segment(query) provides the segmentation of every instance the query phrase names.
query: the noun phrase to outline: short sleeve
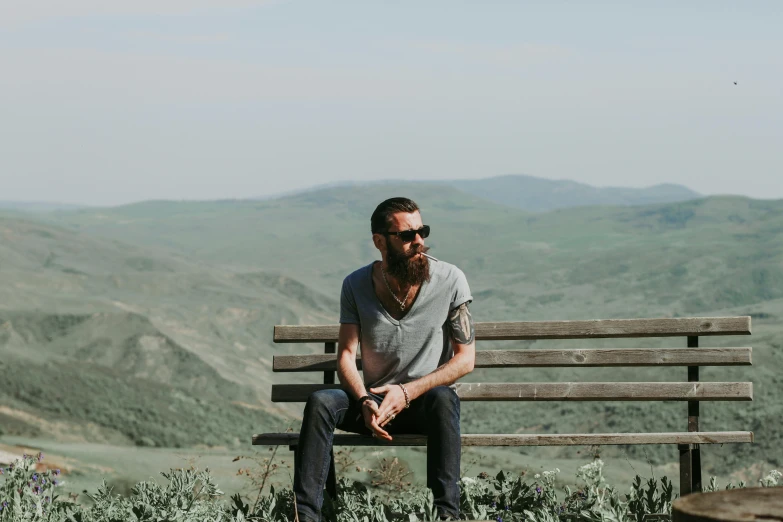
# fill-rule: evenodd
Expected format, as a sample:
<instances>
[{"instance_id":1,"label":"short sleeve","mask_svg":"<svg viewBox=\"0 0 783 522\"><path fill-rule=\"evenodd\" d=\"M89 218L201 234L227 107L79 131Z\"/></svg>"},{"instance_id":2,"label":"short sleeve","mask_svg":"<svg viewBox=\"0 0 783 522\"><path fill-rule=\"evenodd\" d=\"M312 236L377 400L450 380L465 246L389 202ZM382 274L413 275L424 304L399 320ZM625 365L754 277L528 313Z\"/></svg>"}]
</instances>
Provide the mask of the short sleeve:
<instances>
[{"instance_id":1,"label":"short sleeve","mask_svg":"<svg viewBox=\"0 0 783 522\"><path fill-rule=\"evenodd\" d=\"M463 304L472 302L472 295L466 278L463 272L459 269L455 267L454 271L452 287L451 303L449 309L452 310Z\"/></svg>"},{"instance_id":2,"label":"short sleeve","mask_svg":"<svg viewBox=\"0 0 783 522\"><path fill-rule=\"evenodd\" d=\"M340 324L360 324L360 321L355 299L354 293L348 278L345 278L343 282L340 299Z\"/></svg>"}]
</instances>

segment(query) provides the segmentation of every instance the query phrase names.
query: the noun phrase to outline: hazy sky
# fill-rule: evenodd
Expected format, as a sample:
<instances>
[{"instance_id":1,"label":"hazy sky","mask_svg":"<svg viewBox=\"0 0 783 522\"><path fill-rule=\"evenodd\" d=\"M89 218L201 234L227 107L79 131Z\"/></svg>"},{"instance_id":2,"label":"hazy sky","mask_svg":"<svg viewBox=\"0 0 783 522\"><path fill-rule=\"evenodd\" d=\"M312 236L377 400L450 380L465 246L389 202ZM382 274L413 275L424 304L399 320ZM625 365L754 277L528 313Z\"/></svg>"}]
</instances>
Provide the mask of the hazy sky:
<instances>
[{"instance_id":1,"label":"hazy sky","mask_svg":"<svg viewBox=\"0 0 783 522\"><path fill-rule=\"evenodd\" d=\"M682 183L702 193L733 193L783 199L783 1L767 1L523 2L432 0L381 2L219 0L1 0L0 5L0 200L36 200L109 205L154 198L205 199L260 196L338 180L442 178L477 178L516 173L576 180L596 185L645 186L665 182Z\"/></svg>"}]
</instances>

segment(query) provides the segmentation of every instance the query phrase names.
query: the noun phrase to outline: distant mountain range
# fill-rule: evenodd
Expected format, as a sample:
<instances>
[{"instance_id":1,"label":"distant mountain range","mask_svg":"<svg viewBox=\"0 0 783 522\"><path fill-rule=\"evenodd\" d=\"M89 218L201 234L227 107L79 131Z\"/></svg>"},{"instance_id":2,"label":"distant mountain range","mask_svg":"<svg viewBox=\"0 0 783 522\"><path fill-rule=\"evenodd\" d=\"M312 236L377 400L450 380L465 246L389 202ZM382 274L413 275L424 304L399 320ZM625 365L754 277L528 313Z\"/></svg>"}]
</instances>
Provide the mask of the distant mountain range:
<instances>
[{"instance_id":1,"label":"distant mountain range","mask_svg":"<svg viewBox=\"0 0 783 522\"><path fill-rule=\"evenodd\" d=\"M660 184L644 188L606 187L597 187L569 180L555 180L525 175L506 175L488 178L455 180L420 180L341 181L315 186L307 189L258 198L258 200L269 200L334 189L400 185L414 186L418 184L445 185L491 202L533 212L542 212L562 208L590 206L627 206L678 202L700 198L702 195L682 185L676 184Z\"/></svg>"},{"instance_id":2,"label":"distant mountain range","mask_svg":"<svg viewBox=\"0 0 783 522\"><path fill-rule=\"evenodd\" d=\"M626 206L677 202L700 198L700 194L684 186L675 184L661 184L645 188L599 187L568 180L554 180L524 175L506 175L482 179L454 180L433 180L411 181L389 180L358 182L347 181L330 183L296 191L292 191L253 199L257 201L266 201L331 189L397 185L414 186L418 184L445 185L495 203L534 212L540 212L563 208L587 206ZM0 209L42 213L65 210L74 210L90 207L57 203L0 201Z\"/></svg>"},{"instance_id":3,"label":"distant mountain range","mask_svg":"<svg viewBox=\"0 0 783 522\"><path fill-rule=\"evenodd\" d=\"M493 202L535 212L547 211L562 208L589 206L624 206L679 202L698 198L703 196L682 185L670 184L661 184L645 188L598 187L567 180L553 180L522 175L508 175L484 179L470 180L453 180L446 183L463 191Z\"/></svg>"}]
</instances>

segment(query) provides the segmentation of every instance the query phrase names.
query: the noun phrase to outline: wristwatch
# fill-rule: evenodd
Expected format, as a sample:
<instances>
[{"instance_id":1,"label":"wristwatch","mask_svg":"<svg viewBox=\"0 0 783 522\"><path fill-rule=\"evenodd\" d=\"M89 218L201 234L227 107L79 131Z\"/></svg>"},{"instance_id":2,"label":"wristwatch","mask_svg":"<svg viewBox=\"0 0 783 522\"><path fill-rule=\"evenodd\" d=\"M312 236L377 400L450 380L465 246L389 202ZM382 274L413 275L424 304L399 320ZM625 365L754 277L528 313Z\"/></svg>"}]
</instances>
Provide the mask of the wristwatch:
<instances>
[{"instance_id":1,"label":"wristwatch","mask_svg":"<svg viewBox=\"0 0 783 522\"><path fill-rule=\"evenodd\" d=\"M367 395L361 397L358 401L360 405L363 405L365 401L369 400L373 400L371 396Z\"/></svg>"}]
</instances>

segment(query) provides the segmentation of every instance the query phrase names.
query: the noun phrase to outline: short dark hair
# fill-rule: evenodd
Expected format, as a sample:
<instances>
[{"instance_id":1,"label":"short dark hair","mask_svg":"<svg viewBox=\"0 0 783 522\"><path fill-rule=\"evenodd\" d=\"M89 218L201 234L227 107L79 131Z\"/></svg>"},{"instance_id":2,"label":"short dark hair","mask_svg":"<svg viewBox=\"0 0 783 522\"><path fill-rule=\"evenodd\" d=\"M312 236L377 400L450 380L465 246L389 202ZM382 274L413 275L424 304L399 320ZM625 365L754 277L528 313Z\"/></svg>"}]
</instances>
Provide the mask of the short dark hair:
<instances>
[{"instance_id":1,"label":"short dark hair","mask_svg":"<svg viewBox=\"0 0 783 522\"><path fill-rule=\"evenodd\" d=\"M400 212L412 213L419 210L418 205L410 199L402 197L396 197L385 200L377 206L371 217L371 231L373 234L378 233L383 233L387 231L392 214Z\"/></svg>"}]
</instances>

